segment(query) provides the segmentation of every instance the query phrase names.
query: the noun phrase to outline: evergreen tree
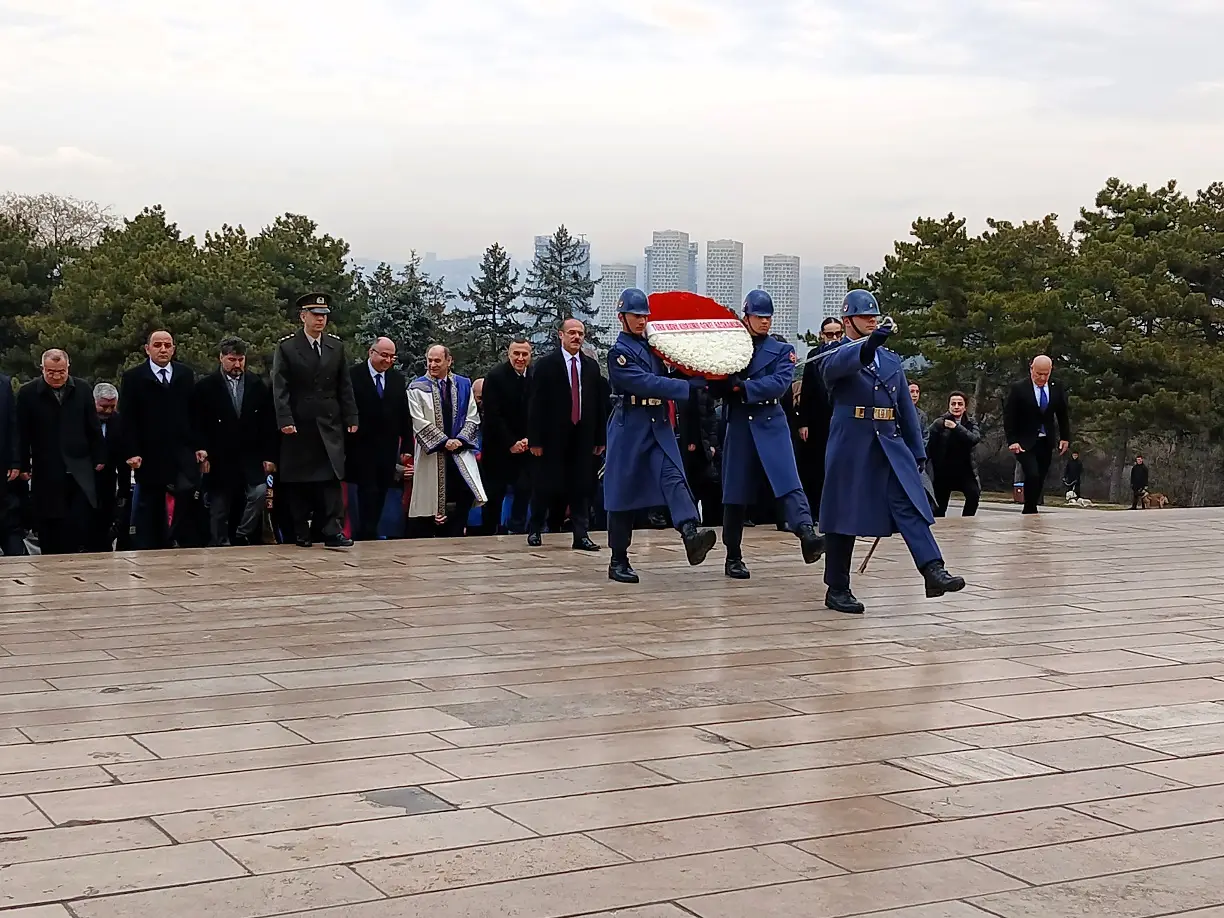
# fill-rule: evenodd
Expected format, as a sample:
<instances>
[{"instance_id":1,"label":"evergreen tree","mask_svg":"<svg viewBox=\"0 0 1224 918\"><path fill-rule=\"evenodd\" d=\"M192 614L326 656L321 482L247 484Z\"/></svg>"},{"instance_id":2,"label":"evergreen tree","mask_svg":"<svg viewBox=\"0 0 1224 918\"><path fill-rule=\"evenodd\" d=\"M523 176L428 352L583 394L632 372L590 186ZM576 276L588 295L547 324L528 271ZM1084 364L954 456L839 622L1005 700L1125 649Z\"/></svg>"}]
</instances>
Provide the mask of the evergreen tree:
<instances>
[{"instance_id":1,"label":"evergreen tree","mask_svg":"<svg viewBox=\"0 0 1224 918\"><path fill-rule=\"evenodd\" d=\"M335 299L328 330L343 337L357 327L360 321L359 311L351 301L354 291L355 273L348 264L350 246L342 239L319 233L317 223L306 216L288 213L279 217L252 239L252 244L257 255L271 270L277 294L290 327L299 325L299 313L295 301L304 294L319 291L331 294Z\"/></svg>"},{"instance_id":2,"label":"evergreen tree","mask_svg":"<svg viewBox=\"0 0 1224 918\"><path fill-rule=\"evenodd\" d=\"M536 344L543 344L553 339L564 321L570 318L578 319L586 324L588 341L598 348L604 349L607 329L595 323L597 312L593 304L594 293L598 282L590 277L588 259L584 256L580 241L573 238L563 224L550 239L546 250L536 255L531 266L524 291L528 333Z\"/></svg>"},{"instance_id":3,"label":"evergreen tree","mask_svg":"<svg viewBox=\"0 0 1224 918\"><path fill-rule=\"evenodd\" d=\"M6 373L28 379L37 373L37 350L34 337L23 328L22 321L43 313L49 309L52 294L59 281L57 254L51 249L38 243L31 228L0 216L0 367Z\"/></svg>"},{"instance_id":4,"label":"evergreen tree","mask_svg":"<svg viewBox=\"0 0 1224 918\"><path fill-rule=\"evenodd\" d=\"M388 337L397 344L397 361L411 377L423 374L425 354L430 345L449 341L438 341L444 330L444 314L453 294L445 290L442 280L434 280L420 269L421 259L414 250L408 263L397 275L387 263L381 263L368 277L358 272L356 281L357 295L355 299L362 313L356 328L360 348L368 348L377 337Z\"/></svg>"},{"instance_id":5,"label":"evergreen tree","mask_svg":"<svg viewBox=\"0 0 1224 918\"><path fill-rule=\"evenodd\" d=\"M509 255L497 242L486 250L481 260L479 277L474 277L465 290L459 292L459 297L471 307L466 310L456 310L450 317L450 325L454 332L456 364L474 378L484 374L498 362L509 341L526 334L526 328L516 315L516 305L522 292L518 271L512 267Z\"/></svg>"}]
</instances>

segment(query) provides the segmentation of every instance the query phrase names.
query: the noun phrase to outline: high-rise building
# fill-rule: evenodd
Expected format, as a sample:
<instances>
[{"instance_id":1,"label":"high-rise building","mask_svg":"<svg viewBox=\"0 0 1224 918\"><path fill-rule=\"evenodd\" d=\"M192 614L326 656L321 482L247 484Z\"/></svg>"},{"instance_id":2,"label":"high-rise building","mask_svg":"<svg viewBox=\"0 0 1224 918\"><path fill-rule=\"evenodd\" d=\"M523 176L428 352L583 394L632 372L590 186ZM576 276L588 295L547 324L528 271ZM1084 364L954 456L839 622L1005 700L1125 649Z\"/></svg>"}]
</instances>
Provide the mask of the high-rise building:
<instances>
[{"instance_id":1,"label":"high-rise building","mask_svg":"<svg viewBox=\"0 0 1224 918\"><path fill-rule=\"evenodd\" d=\"M646 247L646 293L691 290L691 267L695 262L687 232L668 230L653 232L652 246Z\"/></svg>"},{"instance_id":2,"label":"high-rise building","mask_svg":"<svg viewBox=\"0 0 1224 918\"><path fill-rule=\"evenodd\" d=\"M598 324L607 329L617 330L618 325L616 312L620 295L626 288L637 287L637 266L626 264L601 264L600 269L600 276L598 296L599 309L598 314Z\"/></svg>"},{"instance_id":3,"label":"high-rise building","mask_svg":"<svg viewBox=\"0 0 1224 918\"><path fill-rule=\"evenodd\" d=\"M689 274L687 290L693 293L698 293L697 274L697 266L699 254L699 244L696 242L691 242L689 246L688 261L688 268Z\"/></svg>"},{"instance_id":4,"label":"high-rise building","mask_svg":"<svg viewBox=\"0 0 1224 918\"><path fill-rule=\"evenodd\" d=\"M848 289L849 281L861 281L861 270L858 266L842 265L826 265L823 270L823 296L822 301L824 314L821 318L840 315L842 304Z\"/></svg>"},{"instance_id":5,"label":"high-rise building","mask_svg":"<svg viewBox=\"0 0 1224 918\"><path fill-rule=\"evenodd\" d=\"M578 235L573 237L577 242L580 256L579 269L582 276L591 277L590 243L586 241L584 235ZM547 256L552 235L535 235L534 240L534 249L536 257Z\"/></svg>"},{"instance_id":6,"label":"high-rise building","mask_svg":"<svg viewBox=\"0 0 1224 918\"><path fill-rule=\"evenodd\" d=\"M791 345L797 343L800 300L800 257L788 255L765 255L763 262L763 277L762 288L773 298L774 310L772 333L784 336Z\"/></svg>"},{"instance_id":7,"label":"high-rise building","mask_svg":"<svg viewBox=\"0 0 1224 918\"><path fill-rule=\"evenodd\" d=\"M706 268L705 285L706 295L729 309L738 312L742 306L743 288L743 242L728 239L708 241L706 248Z\"/></svg>"},{"instance_id":8,"label":"high-rise building","mask_svg":"<svg viewBox=\"0 0 1224 918\"><path fill-rule=\"evenodd\" d=\"M652 263L654 246L646 246L644 250L644 274L642 288L648 294L653 291L652 284Z\"/></svg>"}]
</instances>

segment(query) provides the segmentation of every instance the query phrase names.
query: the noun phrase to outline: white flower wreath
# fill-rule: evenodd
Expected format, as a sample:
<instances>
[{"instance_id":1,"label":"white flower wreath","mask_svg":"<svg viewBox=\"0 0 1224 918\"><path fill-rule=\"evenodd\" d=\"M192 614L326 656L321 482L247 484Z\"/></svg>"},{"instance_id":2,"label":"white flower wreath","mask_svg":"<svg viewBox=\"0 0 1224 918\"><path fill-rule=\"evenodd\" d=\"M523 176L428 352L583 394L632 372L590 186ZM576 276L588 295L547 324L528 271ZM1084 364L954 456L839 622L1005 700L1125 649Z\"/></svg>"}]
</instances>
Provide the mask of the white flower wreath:
<instances>
[{"instance_id":1,"label":"white flower wreath","mask_svg":"<svg viewBox=\"0 0 1224 918\"><path fill-rule=\"evenodd\" d=\"M714 376L727 376L744 370L752 360L753 350L751 337L739 319L723 319L691 319L648 322L646 330L648 344L668 362L698 374Z\"/></svg>"}]
</instances>

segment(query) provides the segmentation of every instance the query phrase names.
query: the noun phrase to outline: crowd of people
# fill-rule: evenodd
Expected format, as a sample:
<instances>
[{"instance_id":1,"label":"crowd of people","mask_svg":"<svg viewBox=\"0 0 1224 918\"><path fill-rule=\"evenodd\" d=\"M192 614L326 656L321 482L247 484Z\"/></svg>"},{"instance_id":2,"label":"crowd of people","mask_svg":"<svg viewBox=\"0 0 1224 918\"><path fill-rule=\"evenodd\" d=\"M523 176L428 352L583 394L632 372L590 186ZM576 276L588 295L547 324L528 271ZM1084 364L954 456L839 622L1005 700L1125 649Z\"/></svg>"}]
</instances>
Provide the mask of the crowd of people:
<instances>
[{"instance_id":1,"label":"crowd of people","mask_svg":"<svg viewBox=\"0 0 1224 918\"><path fill-rule=\"evenodd\" d=\"M554 346L536 360L528 340L510 341L501 364L474 381L458 372L445 345L429 348L424 375L413 379L397 369L396 342L384 337L369 343L364 359L349 361L343 341L326 333L333 299L317 292L299 299L301 328L278 343L266 378L247 368L247 345L236 336L218 342L216 369L201 377L176 359L173 331L155 329L144 344L145 359L125 372L118 386L72 376L70 355L58 348L43 353L40 377L17 390L0 375L0 504L0 551L13 556L34 548L44 554L285 542L343 548L357 540L514 534L539 547L546 533L567 533L575 550L600 551L590 534L608 528L604 478L609 422L618 400L577 319L563 322ZM728 577L748 577L740 546L744 526L772 525L807 540L806 556L812 555L812 515L820 509L834 408L819 357L844 340L846 316L826 319L798 374L794 352L779 336L756 334L756 340L779 341L789 363L772 371L794 379L774 401L790 432L761 455L789 452L798 482L776 494L777 474L727 477L723 449L739 449L732 416L745 395L719 386L695 387L682 398L656 399L681 458L685 482L702 526L724 526ZM1029 379L1012 387L1003 416L1010 447L1025 475L1025 513L1037 513L1054 450L1065 452L1070 438L1065 392L1050 377L1050 360L1037 357ZM920 407L921 389L913 382L908 387L922 433L921 479L935 517L945 515L953 492L964 494L964 516L976 513L981 492L974 452L982 436L963 391L950 394L946 411L931 421ZM633 508L632 527L664 528L677 524L664 499ZM767 332L772 303L755 318ZM743 321L753 319L750 294Z\"/></svg>"}]
</instances>

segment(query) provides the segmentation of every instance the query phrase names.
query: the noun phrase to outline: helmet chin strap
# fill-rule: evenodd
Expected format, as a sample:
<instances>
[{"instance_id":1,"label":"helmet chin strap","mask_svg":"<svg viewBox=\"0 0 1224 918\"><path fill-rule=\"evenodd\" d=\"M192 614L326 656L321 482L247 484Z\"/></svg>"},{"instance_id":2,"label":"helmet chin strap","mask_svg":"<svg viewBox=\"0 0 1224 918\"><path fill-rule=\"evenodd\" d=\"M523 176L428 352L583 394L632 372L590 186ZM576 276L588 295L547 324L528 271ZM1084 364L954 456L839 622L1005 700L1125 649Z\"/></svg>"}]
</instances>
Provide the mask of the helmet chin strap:
<instances>
[{"instance_id":1,"label":"helmet chin strap","mask_svg":"<svg viewBox=\"0 0 1224 918\"><path fill-rule=\"evenodd\" d=\"M847 319L847 323L856 333L856 338L860 338L867 337L867 334L858 328L856 321L861 316L849 316Z\"/></svg>"}]
</instances>

